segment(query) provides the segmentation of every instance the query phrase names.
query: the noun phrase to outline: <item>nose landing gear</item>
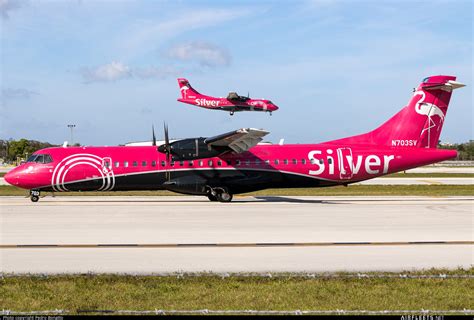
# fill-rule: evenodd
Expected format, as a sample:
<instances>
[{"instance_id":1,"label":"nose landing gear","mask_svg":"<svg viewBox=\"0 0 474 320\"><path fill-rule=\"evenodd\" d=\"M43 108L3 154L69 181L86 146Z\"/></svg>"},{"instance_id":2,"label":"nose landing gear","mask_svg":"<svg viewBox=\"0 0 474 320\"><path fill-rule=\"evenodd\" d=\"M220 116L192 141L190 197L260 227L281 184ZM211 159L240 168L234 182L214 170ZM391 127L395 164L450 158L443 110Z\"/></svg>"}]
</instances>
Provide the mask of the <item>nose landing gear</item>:
<instances>
[{"instance_id":1,"label":"nose landing gear","mask_svg":"<svg viewBox=\"0 0 474 320\"><path fill-rule=\"evenodd\" d=\"M38 202L39 200L40 195L40 191L38 190L30 190L30 200L33 202Z\"/></svg>"}]
</instances>

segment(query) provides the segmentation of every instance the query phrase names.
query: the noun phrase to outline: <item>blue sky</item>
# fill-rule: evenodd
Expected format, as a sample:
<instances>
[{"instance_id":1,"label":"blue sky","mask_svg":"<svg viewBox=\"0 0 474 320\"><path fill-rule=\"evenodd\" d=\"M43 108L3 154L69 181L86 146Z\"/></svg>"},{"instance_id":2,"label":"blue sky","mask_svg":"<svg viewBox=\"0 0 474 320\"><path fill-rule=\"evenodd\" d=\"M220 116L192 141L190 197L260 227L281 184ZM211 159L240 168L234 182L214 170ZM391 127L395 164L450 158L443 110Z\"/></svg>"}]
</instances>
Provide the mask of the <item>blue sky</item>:
<instances>
[{"instance_id":1,"label":"blue sky","mask_svg":"<svg viewBox=\"0 0 474 320\"><path fill-rule=\"evenodd\" d=\"M69 139L68 123L76 123L75 140L87 145L113 145L151 138L151 125L155 124L158 138L162 137L162 121L169 123L171 137L187 137L215 135L243 127L263 128L271 132L267 139L275 142L284 137L286 143L315 143L368 131L379 125L404 106L412 95L412 89L426 76L438 74L456 75L467 87L455 91L441 137L442 141L461 142L473 139L473 54L473 3L468 0L436 1L349 1L327 0L303 1L178 1L75 0L66 1L0 0L1 77L0 138L24 138L60 143ZM227 112L205 110L176 102L179 94L176 77L186 77L197 90L210 95L224 96L231 91L271 100L281 108L271 116L260 113L238 113L231 117Z\"/></svg>"}]
</instances>

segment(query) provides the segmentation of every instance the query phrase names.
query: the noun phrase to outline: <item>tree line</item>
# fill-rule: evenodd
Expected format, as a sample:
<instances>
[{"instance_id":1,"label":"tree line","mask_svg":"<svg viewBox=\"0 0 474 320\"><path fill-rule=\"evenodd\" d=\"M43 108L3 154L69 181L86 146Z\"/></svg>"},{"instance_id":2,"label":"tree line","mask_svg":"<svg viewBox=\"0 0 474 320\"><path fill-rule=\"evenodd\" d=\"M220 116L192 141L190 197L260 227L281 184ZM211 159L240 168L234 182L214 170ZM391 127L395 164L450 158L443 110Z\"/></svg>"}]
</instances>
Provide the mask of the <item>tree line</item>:
<instances>
[{"instance_id":1,"label":"tree line","mask_svg":"<svg viewBox=\"0 0 474 320\"><path fill-rule=\"evenodd\" d=\"M51 144L47 142L40 142L40 141L24 139L16 140L11 139L7 140L0 140L0 158L5 162L9 163L16 162L19 160L24 160L30 155L36 151L42 149L50 147L55 147L58 145Z\"/></svg>"}]
</instances>

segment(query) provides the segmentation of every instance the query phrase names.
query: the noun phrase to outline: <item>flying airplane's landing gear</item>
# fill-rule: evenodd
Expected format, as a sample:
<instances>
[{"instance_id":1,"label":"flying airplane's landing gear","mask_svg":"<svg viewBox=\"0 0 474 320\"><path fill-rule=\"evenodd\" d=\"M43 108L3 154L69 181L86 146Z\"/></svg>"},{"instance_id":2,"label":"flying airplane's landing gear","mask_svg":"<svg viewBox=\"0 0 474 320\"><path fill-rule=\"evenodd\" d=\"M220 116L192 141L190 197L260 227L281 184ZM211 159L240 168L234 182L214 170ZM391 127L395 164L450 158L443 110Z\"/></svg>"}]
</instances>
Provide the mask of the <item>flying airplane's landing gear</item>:
<instances>
[{"instance_id":1,"label":"flying airplane's landing gear","mask_svg":"<svg viewBox=\"0 0 474 320\"><path fill-rule=\"evenodd\" d=\"M233 116L234 115L234 111L230 111L230 115Z\"/></svg>"},{"instance_id":2,"label":"flying airplane's landing gear","mask_svg":"<svg viewBox=\"0 0 474 320\"><path fill-rule=\"evenodd\" d=\"M269 112L269 115L272 116L272 112Z\"/></svg>"},{"instance_id":3,"label":"flying airplane's landing gear","mask_svg":"<svg viewBox=\"0 0 474 320\"><path fill-rule=\"evenodd\" d=\"M38 202L40 195L40 191L38 190L30 190L30 200L33 202Z\"/></svg>"}]
</instances>

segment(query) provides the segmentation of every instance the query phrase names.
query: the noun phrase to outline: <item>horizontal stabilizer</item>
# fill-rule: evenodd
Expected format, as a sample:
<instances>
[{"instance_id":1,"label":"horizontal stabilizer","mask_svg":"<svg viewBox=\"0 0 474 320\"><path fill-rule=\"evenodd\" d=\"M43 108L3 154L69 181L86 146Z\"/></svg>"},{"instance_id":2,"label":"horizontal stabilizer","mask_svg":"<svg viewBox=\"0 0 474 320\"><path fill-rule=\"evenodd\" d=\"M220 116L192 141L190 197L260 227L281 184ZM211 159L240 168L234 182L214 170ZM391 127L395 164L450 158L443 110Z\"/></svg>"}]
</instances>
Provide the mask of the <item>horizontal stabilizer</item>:
<instances>
[{"instance_id":1,"label":"horizontal stabilizer","mask_svg":"<svg viewBox=\"0 0 474 320\"><path fill-rule=\"evenodd\" d=\"M212 147L227 147L238 153L244 152L248 150L259 143L269 132L264 130L251 128L243 128L238 130L237 130L216 136L207 138L203 141L208 145Z\"/></svg>"}]
</instances>

